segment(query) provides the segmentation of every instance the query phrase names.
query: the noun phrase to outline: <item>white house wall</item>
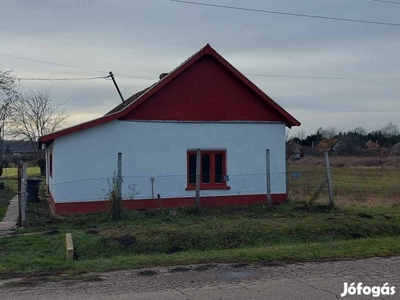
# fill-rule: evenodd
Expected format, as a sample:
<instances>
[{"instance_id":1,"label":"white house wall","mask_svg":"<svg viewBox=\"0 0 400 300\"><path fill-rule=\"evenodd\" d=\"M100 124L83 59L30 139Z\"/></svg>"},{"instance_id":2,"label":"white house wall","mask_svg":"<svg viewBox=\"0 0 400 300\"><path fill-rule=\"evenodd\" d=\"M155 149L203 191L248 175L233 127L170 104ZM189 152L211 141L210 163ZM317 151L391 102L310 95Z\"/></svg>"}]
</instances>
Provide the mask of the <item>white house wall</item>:
<instances>
[{"instance_id":1,"label":"white house wall","mask_svg":"<svg viewBox=\"0 0 400 300\"><path fill-rule=\"evenodd\" d=\"M276 194L286 194L285 166L285 125L265 123L202 123L113 121L92 128L58 138L53 142L53 177L49 179L49 188L56 203L103 200L107 197L109 179L117 169L117 153L121 152L123 156L123 198L148 199L159 194L164 198L175 197L193 197L195 192L185 190L187 181L187 150L200 148L204 150L213 149L226 149L226 157L229 190L205 190L200 193L205 196L266 194L266 149L270 149L272 181L271 193ZM154 177L154 192L151 187L151 177Z\"/></svg>"}]
</instances>

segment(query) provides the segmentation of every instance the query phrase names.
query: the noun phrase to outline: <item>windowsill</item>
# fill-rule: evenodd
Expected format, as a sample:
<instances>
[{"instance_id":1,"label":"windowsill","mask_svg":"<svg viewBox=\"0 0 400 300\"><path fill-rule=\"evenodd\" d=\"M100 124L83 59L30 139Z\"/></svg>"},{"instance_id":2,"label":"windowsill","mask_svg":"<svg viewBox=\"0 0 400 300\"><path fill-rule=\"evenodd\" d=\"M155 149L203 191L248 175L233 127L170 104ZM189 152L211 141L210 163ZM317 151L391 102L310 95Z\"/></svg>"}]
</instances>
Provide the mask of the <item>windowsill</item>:
<instances>
[{"instance_id":1,"label":"windowsill","mask_svg":"<svg viewBox=\"0 0 400 300\"><path fill-rule=\"evenodd\" d=\"M222 185L201 185L200 188L200 190L230 190L231 188L230 186ZM186 190L196 190L196 186L189 186L184 189Z\"/></svg>"}]
</instances>

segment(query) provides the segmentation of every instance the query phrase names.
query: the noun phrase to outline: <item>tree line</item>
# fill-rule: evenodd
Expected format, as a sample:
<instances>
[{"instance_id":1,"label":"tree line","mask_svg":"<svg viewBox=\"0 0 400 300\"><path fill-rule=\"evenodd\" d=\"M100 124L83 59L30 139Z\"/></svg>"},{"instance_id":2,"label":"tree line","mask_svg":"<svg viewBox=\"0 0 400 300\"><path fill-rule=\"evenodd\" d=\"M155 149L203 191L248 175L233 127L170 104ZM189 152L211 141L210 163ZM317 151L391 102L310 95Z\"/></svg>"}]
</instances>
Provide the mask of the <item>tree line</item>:
<instances>
[{"instance_id":1,"label":"tree line","mask_svg":"<svg viewBox=\"0 0 400 300\"><path fill-rule=\"evenodd\" d=\"M360 127L347 131L339 131L336 127L322 128L323 127L318 128L316 132L308 135L306 135L304 131L300 131L293 135L287 135L287 141L299 144L300 145L309 147L316 146L321 141L325 139L331 141L342 140L348 150L355 149L361 149L366 147L366 142L371 141L377 143L382 148L390 148L394 145L400 142L400 131L397 125L390 122L380 129L368 132L364 127Z\"/></svg>"},{"instance_id":2,"label":"tree line","mask_svg":"<svg viewBox=\"0 0 400 300\"><path fill-rule=\"evenodd\" d=\"M52 98L50 87L44 87L36 91L22 87L14 75L12 70L4 70L0 68L0 177L2 174L3 165L4 143L5 139L14 140L22 140L29 141L35 151L35 158L37 163L41 169L43 175L45 168L45 162L44 153L38 149L37 142L40 136L45 135L60 129L67 117L63 108L63 102Z\"/></svg>"}]
</instances>

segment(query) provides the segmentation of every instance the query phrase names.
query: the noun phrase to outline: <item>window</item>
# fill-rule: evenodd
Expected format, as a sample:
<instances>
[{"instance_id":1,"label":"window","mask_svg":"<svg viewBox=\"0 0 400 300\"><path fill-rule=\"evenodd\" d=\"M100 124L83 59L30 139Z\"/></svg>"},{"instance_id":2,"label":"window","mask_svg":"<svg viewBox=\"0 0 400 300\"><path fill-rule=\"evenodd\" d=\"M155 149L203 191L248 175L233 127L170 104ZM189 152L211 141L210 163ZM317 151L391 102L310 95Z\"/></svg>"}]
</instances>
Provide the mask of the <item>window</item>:
<instances>
[{"instance_id":1,"label":"window","mask_svg":"<svg viewBox=\"0 0 400 300\"><path fill-rule=\"evenodd\" d=\"M52 150L50 150L49 153L49 174L51 178L53 174L53 157Z\"/></svg>"},{"instance_id":2,"label":"window","mask_svg":"<svg viewBox=\"0 0 400 300\"><path fill-rule=\"evenodd\" d=\"M226 168L226 151L210 151L201 151L200 158L200 189L229 189L225 182ZM187 155L188 169L188 180L187 189L191 190L196 188L196 151L188 151Z\"/></svg>"}]
</instances>

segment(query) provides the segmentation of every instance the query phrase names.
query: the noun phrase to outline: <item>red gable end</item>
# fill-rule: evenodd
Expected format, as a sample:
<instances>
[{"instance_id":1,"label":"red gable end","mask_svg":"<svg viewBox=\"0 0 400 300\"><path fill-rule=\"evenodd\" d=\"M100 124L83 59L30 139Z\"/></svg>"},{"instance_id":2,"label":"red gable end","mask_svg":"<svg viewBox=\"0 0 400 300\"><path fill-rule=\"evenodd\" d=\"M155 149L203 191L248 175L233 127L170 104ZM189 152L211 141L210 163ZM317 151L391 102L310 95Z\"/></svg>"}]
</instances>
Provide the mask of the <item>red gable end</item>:
<instances>
[{"instance_id":1,"label":"red gable end","mask_svg":"<svg viewBox=\"0 0 400 300\"><path fill-rule=\"evenodd\" d=\"M299 126L300 123L258 88L231 65L210 46L206 46L157 83L148 89L136 94L126 101L126 106L120 105L111 112L103 117L43 136L39 139L39 143L48 143L58 137L98 125L115 119L128 120L156 120L179 121L259 121L282 122L289 126Z\"/></svg>"},{"instance_id":2,"label":"red gable end","mask_svg":"<svg viewBox=\"0 0 400 300\"><path fill-rule=\"evenodd\" d=\"M207 55L202 57L194 64L189 67L161 89L136 108L128 113L121 119L138 120L207 121L278 121L286 123L287 121L279 112L266 102L236 76L220 63L212 55Z\"/></svg>"}]
</instances>

